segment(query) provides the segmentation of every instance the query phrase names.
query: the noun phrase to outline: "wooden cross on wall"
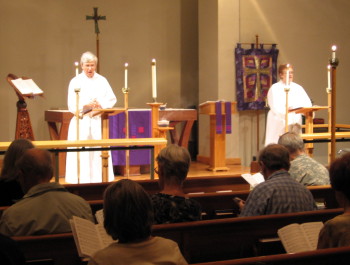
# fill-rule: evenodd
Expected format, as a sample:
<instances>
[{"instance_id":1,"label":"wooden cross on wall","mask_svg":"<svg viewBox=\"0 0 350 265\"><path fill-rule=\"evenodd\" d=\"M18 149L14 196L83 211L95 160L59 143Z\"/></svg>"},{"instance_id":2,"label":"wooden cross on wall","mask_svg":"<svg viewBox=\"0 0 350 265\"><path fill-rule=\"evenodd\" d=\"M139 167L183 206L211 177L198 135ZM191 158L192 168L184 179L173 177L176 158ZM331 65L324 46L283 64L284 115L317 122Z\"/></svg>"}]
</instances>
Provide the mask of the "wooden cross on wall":
<instances>
[{"instance_id":1,"label":"wooden cross on wall","mask_svg":"<svg viewBox=\"0 0 350 265\"><path fill-rule=\"evenodd\" d=\"M102 16L98 15L98 7L94 7L94 13L92 16L88 15L86 16L86 20L94 20L95 25L96 43L96 55L98 59L98 61L100 62L99 51L99 35L100 31L98 25L98 21L101 20L106 20L106 16ZM97 65L97 71L99 74L99 65L101 64L99 63Z\"/></svg>"}]
</instances>

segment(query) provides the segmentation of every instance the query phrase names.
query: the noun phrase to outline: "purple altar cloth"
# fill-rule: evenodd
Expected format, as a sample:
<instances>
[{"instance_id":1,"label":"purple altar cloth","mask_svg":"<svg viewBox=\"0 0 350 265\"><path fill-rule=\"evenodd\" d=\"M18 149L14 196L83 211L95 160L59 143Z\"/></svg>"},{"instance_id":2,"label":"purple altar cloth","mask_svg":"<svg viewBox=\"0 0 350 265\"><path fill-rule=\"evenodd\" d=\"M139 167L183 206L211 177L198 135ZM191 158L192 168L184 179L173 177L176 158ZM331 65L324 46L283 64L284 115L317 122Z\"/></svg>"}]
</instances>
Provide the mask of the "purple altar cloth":
<instances>
[{"instance_id":1,"label":"purple altar cloth","mask_svg":"<svg viewBox=\"0 0 350 265\"><path fill-rule=\"evenodd\" d=\"M151 110L129 110L129 138L151 138ZM118 138L125 138L125 113L121 113L109 117L109 136L111 139ZM150 164L150 150L130 150L130 159L129 163L132 167L132 165L145 165ZM113 165L118 165L123 166L126 164L125 160L125 151L112 151L112 159Z\"/></svg>"}]
</instances>

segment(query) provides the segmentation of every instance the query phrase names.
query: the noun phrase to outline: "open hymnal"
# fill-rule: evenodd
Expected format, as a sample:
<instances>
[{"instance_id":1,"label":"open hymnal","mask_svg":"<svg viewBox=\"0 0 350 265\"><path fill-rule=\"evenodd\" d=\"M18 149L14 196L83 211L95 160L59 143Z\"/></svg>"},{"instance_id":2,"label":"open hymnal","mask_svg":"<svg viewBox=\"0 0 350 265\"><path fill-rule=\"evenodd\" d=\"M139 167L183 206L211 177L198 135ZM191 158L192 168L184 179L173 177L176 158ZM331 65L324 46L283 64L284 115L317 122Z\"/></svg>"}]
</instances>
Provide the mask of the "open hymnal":
<instances>
[{"instance_id":1,"label":"open hymnal","mask_svg":"<svg viewBox=\"0 0 350 265\"><path fill-rule=\"evenodd\" d=\"M78 217L74 216L70 221L72 231L77 248L79 256L82 257L92 257L95 252L106 247L111 243L115 242L106 232L102 224L95 224L88 220Z\"/></svg>"},{"instance_id":2,"label":"open hymnal","mask_svg":"<svg viewBox=\"0 0 350 265\"><path fill-rule=\"evenodd\" d=\"M31 79L27 79L17 78L18 79L14 79L11 81L18 90L22 95L39 95L43 94L43 90L40 89L35 82Z\"/></svg>"},{"instance_id":3,"label":"open hymnal","mask_svg":"<svg viewBox=\"0 0 350 265\"><path fill-rule=\"evenodd\" d=\"M307 222L309 223L298 224L294 223L286 226L278 230L278 235L281 240L284 247L287 253L296 253L306 251L316 250L320 231L323 226L323 222Z\"/></svg>"},{"instance_id":4,"label":"open hymnal","mask_svg":"<svg viewBox=\"0 0 350 265\"><path fill-rule=\"evenodd\" d=\"M242 174L242 176L251 186L251 188L253 188L257 185L265 181L264 177L263 176L260 172L257 173L252 175L248 173L244 174Z\"/></svg>"}]
</instances>

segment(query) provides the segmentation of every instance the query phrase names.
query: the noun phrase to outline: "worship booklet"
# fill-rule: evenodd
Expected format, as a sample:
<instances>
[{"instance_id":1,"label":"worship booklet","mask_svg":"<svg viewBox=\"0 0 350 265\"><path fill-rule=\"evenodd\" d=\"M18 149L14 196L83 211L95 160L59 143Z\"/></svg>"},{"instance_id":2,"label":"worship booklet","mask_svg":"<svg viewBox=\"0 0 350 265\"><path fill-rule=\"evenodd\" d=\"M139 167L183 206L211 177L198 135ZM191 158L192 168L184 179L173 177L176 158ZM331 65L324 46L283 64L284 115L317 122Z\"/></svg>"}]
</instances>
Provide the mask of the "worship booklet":
<instances>
[{"instance_id":1,"label":"worship booklet","mask_svg":"<svg viewBox=\"0 0 350 265\"><path fill-rule=\"evenodd\" d=\"M320 231L323 226L323 222L307 222L309 223L298 224L294 223L286 226L278 230L278 235L281 240L284 247L287 253L296 253L306 251L316 250Z\"/></svg>"},{"instance_id":2,"label":"worship booklet","mask_svg":"<svg viewBox=\"0 0 350 265\"><path fill-rule=\"evenodd\" d=\"M264 177L263 176L260 172L257 173L252 175L248 173L246 174L242 174L242 176L251 186L251 188L253 188L259 184L265 181Z\"/></svg>"},{"instance_id":3,"label":"worship booklet","mask_svg":"<svg viewBox=\"0 0 350 265\"><path fill-rule=\"evenodd\" d=\"M32 95L30 96L37 95L41 95L43 94L43 90L40 89L35 82L31 79L27 79L17 78L18 79L14 79L11 81L22 95Z\"/></svg>"},{"instance_id":4,"label":"worship booklet","mask_svg":"<svg viewBox=\"0 0 350 265\"><path fill-rule=\"evenodd\" d=\"M74 239L77 247L78 253L80 257L92 257L97 251L106 247L111 243L115 242L106 232L102 224L95 224L88 220L78 217L74 216L70 221L71 226Z\"/></svg>"}]
</instances>

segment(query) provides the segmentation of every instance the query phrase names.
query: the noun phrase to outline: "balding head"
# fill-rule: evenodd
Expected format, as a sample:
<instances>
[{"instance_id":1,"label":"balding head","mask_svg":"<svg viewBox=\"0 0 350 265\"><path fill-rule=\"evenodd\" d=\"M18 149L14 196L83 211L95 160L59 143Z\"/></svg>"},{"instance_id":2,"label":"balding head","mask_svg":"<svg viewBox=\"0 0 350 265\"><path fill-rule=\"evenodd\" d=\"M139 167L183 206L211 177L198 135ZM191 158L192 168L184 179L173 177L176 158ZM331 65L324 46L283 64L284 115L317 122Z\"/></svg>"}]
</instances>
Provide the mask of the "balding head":
<instances>
[{"instance_id":1,"label":"balding head","mask_svg":"<svg viewBox=\"0 0 350 265\"><path fill-rule=\"evenodd\" d=\"M53 169L52 164L51 155L48 151L36 148L33 148L26 151L16 164L17 169L18 168L20 176L19 178L22 188L25 193L32 187L38 184L43 183L49 183L53 175Z\"/></svg>"}]
</instances>

